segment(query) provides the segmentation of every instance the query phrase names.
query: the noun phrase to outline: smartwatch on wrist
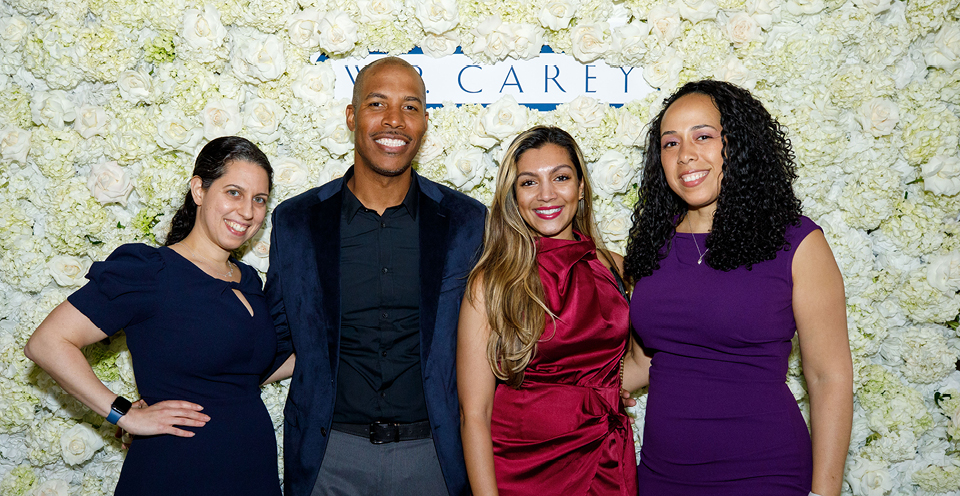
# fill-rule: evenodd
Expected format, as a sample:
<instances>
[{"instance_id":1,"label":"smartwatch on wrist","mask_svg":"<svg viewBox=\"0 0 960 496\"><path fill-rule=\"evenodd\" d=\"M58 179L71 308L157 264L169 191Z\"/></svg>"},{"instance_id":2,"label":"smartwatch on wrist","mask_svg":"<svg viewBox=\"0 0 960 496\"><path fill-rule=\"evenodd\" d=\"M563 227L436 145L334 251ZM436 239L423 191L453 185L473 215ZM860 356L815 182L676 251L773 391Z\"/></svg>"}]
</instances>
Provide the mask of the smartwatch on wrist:
<instances>
[{"instance_id":1,"label":"smartwatch on wrist","mask_svg":"<svg viewBox=\"0 0 960 496\"><path fill-rule=\"evenodd\" d=\"M111 409L105 420L116 425L120 418L126 414L132 406L130 401L121 396L117 396L111 406Z\"/></svg>"}]
</instances>

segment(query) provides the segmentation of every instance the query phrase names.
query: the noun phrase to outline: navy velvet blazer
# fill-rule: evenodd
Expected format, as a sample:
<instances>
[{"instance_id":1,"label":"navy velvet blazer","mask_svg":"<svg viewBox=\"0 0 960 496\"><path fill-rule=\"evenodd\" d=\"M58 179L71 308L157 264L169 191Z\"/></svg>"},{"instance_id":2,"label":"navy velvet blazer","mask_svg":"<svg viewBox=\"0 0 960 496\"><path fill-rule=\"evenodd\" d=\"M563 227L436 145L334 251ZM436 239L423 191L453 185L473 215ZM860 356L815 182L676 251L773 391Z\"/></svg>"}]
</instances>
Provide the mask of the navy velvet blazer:
<instances>
[{"instance_id":1,"label":"navy velvet blazer","mask_svg":"<svg viewBox=\"0 0 960 496\"><path fill-rule=\"evenodd\" d=\"M327 444L335 404L340 342L340 221L344 182L341 178L287 200L278 206L273 214L269 268L265 291L279 339L277 366L293 351L297 359L284 412L284 442L285 492L286 496L309 496L313 489ZM482 244L486 209L481 203L453 190L420 177L414 172L420 191L418 212L420 245L420 345L424 392L433 438L446 484L451 495L467 494L468 488L459 429L459 413L455 369L458 315L468 275L479 255Z\"/></svg>"}]
</instances>

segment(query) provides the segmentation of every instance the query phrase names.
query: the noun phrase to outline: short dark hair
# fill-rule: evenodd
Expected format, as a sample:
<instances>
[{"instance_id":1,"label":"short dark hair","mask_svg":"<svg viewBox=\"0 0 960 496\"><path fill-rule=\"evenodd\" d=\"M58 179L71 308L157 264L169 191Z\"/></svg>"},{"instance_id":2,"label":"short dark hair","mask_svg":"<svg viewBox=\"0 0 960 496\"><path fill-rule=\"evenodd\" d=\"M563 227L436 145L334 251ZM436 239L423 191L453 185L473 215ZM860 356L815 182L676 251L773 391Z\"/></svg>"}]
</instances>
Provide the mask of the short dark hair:
<instances>
[{"instance_id":1,"label":"short dark hair","mask_svg":"<svg viewBox=\"0 0 960 496\"><path fill-rule=\"evenodd\" d=\"M425 85L419 71L407 61L400 58L391 56L379 59L369 63L360 70L355 79L352 95L352 99L351 103L354 108L358 107L363 97L360 93L364 82L370 71L378 67L386 65L393 65L406 68L416 74L421 86L422 92L423 103L426 104L425 95L426 92Z\"/></svg>"},{"instance_id":2,"label":"short dark hair","mask_svg":"<svg viewBox=\"0 0 960 496\"><path fill-rule=\"evenodd\" d=\"M213 182L225 174L228 165L231 161L242 160L256 164L265 170L268 176L268 191L272 189L272 178L273 170L266 155L253 143L244 138L235 136L228 136L214 139L205 145L197 156L192 176L201 178L203 189L208 189ZM192 196L192 192L188 189L182 205L175 214L164 245L169 246L185 239L193 229L196 220L197 206Z\"/></svg>"},{"instance_id":3,"label":"short dark hair","mask_svg":"<svg viewBox=\"0 0 960 496\"><path fill-rule=\"evenodd\" d=\"M664 101L662 109L649 125L642 180L625 257L625 272L633 281L652 274L669 250L663 248L687 213L687 205L668 186L661 161L660 146L661 124L667 109L681 97L694 93L709 96L720 113L721 134L723 141L723 176L712 229L706 240L707 254L705 259L712 268L727 271L772 259L786 244L784 237L787 225L798 225L802 209L791 185L796 178L794 154L781 126L749 91L727 82L711 80L689 82Z\"/></svg>"}]
</instances>

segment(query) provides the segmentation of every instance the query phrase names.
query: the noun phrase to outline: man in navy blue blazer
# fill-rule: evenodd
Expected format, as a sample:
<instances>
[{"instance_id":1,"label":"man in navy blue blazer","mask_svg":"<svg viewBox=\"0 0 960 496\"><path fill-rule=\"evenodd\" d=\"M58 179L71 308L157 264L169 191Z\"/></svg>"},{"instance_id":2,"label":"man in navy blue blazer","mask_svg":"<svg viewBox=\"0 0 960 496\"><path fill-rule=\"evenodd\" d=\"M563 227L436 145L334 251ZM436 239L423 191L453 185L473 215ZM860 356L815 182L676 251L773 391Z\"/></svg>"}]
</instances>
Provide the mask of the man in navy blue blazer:
<instances>
[{"instance_id":1,"label":"man in navy blue blazer","mask_svg":"<svg viewBox=\"0 0 960 496\"><path fill-rule=\"evenodd\" d=\"M398 495L467 494L468 488L460 437L455 361L458 314L468 276L482 245L486 208L475 200L417 175L410 167L426 132L425 88L417 70L403 60L391 57L372 62L357 75L352 103L346 109L347 126L355 133L355 164L343 177L283 202L273 213L269 270L265 290L279 338L278 364L292 352L297 356L284 413L285 495L290 496L340 494Z\"/></svg>"}]
</instances>

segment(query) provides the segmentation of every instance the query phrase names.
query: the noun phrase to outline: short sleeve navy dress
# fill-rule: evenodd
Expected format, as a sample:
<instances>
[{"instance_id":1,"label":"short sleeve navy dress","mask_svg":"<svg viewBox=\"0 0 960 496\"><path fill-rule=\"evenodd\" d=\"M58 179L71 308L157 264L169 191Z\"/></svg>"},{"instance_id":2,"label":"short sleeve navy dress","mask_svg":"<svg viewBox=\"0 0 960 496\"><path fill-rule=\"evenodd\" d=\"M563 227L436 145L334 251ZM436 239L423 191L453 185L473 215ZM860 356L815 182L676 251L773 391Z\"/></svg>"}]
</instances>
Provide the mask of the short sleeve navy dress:
<instances>
[{"instance_id":1,"label":"short sleeve navy dress","mask_svg":"<svg viewBox=\"0 0 960 496\"><path fill-rule=\"evenodd\" d=\"M180 495L280 496L276 441L272 422L260 396L259 385L277 350L276 337L257 272L250 267L238 262L242 281L236 284L212 277L171 249L132 244L119 247L103 262L94 263L87 276L90 281L67 299L105 333L111 335L124 328L140 395L149 405L166 400L184 400L200 404L211 420L201 428L182 427L197 434L190 438L167 435L136 437L126 456L115 494L121 496ZM233 290L240 290L254 311L252 317Z\"/></svg>"}]
</instances>

